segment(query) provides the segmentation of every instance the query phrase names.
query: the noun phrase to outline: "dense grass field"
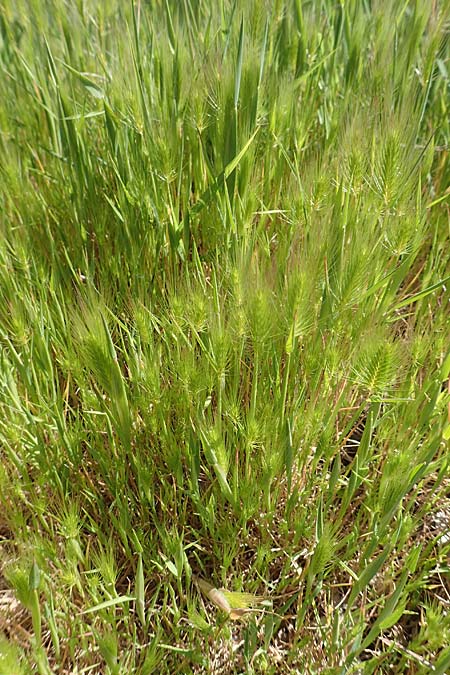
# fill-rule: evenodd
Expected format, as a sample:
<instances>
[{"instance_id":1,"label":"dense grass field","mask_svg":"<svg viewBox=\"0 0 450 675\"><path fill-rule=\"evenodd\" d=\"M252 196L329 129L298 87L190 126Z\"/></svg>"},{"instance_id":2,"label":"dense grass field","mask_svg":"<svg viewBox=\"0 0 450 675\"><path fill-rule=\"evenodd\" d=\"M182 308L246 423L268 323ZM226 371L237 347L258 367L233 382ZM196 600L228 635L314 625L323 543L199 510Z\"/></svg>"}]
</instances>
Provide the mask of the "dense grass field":
<instances>
[{"instance_id":1,"label":"dense grass field","mask_svg":"<svg viewBox=\"0 0 450 675\"><path fill-rule=\"evenodd\" d=\"M0 0L0 675L50 674L137 675L283 673L343 675L347 673L450 674L450 396L449 57L450 5L441 0Z\"/></svg>"}]
</instances>

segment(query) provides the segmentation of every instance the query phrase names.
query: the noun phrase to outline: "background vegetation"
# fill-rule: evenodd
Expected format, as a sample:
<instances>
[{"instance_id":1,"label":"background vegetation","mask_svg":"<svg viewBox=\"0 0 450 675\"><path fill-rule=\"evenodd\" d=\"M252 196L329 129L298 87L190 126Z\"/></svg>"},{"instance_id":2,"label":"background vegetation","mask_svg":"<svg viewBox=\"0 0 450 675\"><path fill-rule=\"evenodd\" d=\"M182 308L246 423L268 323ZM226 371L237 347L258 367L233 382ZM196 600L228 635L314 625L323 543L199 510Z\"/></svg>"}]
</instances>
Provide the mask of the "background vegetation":
<instances>
[{"instance_id":1,"label":"background vegetation","mask_svg":"<svg viewBox=\"0 0 450 675\"><path fill-rule=\"evenodd\" d=\"M137 673L450 673L449 301L449 4L433 0L219 0L118 1L1 0L0 7L0 267L0 673ZM216 586L266 596L261 609L235 622L199 594L194 574Z\"/></svg>"}]
</instances>

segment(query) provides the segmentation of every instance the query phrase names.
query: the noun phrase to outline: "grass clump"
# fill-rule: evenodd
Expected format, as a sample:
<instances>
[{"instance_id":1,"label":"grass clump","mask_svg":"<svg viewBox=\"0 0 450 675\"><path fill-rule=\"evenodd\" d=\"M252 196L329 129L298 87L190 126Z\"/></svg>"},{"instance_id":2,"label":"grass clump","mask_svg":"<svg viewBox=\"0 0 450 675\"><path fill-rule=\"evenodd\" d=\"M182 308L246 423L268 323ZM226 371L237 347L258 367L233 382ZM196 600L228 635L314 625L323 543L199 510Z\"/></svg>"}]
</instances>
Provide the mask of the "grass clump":
<instances>
[{"instance_id":1,"label":"grass clump","mask_svg":"<svg viewBox=\"0 0 450 675\"><path fill-rule=\"evenodd\" d=\"M450 670L448 603L450 595L449 375L448 82L448 8L440 2L341 3L328 1L120 3L3 0L0 24L0 147L0 267L0 673L242 673L441 673Z\"/></svg>"}]
</instances>

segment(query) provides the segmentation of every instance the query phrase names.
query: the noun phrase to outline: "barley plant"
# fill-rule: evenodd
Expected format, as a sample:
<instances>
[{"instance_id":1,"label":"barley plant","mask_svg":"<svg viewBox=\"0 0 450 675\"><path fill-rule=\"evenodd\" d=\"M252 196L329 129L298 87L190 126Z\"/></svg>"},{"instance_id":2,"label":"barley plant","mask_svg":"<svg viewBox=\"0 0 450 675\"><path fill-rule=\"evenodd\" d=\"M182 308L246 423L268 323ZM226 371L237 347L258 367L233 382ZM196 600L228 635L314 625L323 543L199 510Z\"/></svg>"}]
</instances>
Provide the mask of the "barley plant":
<instances>
[{"instance_id":1,"label":"barley plant","mask_svg":"<svg viewBox=\"0 0 450 675\"><path fill-rule=\"evenodd\" d=\"M449 57L450 5L441 0L0 0L0 675L260 674L450 674L450 466Z\"/></svg>"}]
</instances>

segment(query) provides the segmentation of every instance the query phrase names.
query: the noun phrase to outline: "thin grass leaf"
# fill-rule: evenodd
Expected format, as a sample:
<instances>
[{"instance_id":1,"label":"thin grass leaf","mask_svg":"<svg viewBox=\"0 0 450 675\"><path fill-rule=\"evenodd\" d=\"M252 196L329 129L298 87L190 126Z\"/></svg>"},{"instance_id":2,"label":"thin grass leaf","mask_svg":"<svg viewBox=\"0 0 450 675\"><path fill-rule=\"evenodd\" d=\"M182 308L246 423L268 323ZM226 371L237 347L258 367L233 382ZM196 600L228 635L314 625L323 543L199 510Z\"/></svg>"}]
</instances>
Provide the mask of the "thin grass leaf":
<instances>
[{"instance_id":1,"label":"thin grass leaf","mask_svg":"<svg viewBox=\"0 0 450 675\"><path fill-rule=\"evenodd\" d=\"M99 612L104 609L118 605L125 604L136 600L136 596L129 596L123 595L108 600L80 612L81 615Z\"/></svg>"},{"instance_id":2,"label":"thin grass leaf","mask_svg":"<svg viewBox=\"0 0 450 675\"><path fill-rule=\"evenodd\" d=\"M402 308L419 301L423 298L426 297L434 291L445 286L450 280L450 275L440 281L407 298L398 303L393 307L393 311L396 311Z\"/></svg>"},{"instance_id":3,"label":"thin grass leaf","mask_svg":"<svg viewBox=\"0 0 450 675\"><path fill-rule=\"evenodd\" d=\"M145 585L143 567L142 559L142 555L140 553L138 560L138 564L136 574L135 586L136 606L137 613L142 626L144 627L146 624L145 609Z\"/></svg>"},{"instance_id":4,"label":"thin grass leaf","mask_svg":"<svg viewBox=\"0 0 450 675\"><path fill-rule=\"evenodd\" d=\"M244 21L242 16L239 34L238 51L237 58L235 79L234 96L234 108L237 109L239 100L240 89L241 85L242 67L243 63L244 43Z\"/></svg>"}]
</instances>

